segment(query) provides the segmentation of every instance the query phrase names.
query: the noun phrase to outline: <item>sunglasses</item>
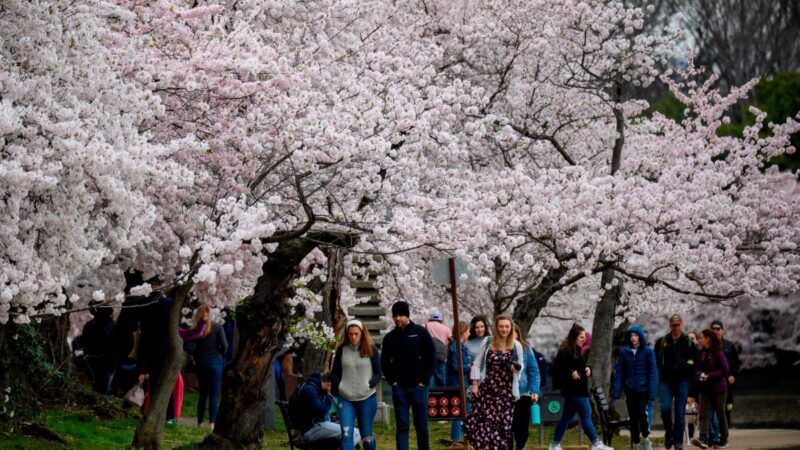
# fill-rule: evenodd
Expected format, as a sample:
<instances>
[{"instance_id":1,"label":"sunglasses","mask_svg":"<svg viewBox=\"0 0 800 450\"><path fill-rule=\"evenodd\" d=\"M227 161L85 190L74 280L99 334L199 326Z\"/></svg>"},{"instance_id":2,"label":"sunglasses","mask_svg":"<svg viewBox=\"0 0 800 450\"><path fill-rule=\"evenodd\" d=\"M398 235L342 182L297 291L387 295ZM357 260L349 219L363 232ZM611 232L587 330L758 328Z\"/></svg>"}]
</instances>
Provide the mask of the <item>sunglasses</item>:
<instances>
[{"instance_id":1,"label":"sunglasses","mask_svg":"<svg viewBox=\"0 0 800 450\"><path fill-rule=\"evenodd\" d=\"M720 331L723 329L719 327L712 327L711 329L714 331Z\"/></svg>"}]
</instances>

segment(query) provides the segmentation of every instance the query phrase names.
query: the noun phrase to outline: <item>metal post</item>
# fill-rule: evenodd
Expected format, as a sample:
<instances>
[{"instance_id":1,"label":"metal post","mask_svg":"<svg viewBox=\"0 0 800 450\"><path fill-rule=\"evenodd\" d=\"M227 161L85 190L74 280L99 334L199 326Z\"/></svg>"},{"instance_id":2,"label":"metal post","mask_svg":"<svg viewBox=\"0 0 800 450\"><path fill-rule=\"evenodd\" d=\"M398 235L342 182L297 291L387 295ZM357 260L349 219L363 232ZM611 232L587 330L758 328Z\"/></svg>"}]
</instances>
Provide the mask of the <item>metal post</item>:
<instances>
[{"instance_id":1,"label":"metal post","mask_svg":"<svg viewBox=\"0 0 800 450\"><path fill-rule=\"evenodd\" d=\"M462 420L466 420L466 402L464 386L464 379L462 355L460 335L458 336L454 336L456 349L459 388L459 392L461 403L461 414ZM448 258L451 289L451 293L453 309L454 321L456 325L454 328L458 330L459 316L456 286L457 286L455 263L455 258Z\"/></svg>"}]
</instances>

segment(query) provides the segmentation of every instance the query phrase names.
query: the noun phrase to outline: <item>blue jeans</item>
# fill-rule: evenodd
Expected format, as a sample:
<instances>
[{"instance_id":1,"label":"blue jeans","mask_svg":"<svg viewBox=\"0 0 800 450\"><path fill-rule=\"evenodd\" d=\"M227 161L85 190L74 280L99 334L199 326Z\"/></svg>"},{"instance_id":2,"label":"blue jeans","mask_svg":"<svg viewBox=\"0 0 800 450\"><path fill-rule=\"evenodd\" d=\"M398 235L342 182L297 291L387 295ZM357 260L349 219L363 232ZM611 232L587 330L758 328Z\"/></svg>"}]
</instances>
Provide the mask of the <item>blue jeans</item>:
<instances>
[{"instance_id":1,"label":"blue jeans","mask_svg":"<svg viewBox=\"0 0 800 450\"><path fill-rule=\"evenodd\" d=\"M450 433L450 437L452 441L461 441L462 437L462 431L463 427L462 420L455 420L451 422ZM467 412L471 411L471 402L466 402Z\"/></svg>"},{"instance_id":2,"label":"blue jeans","mask_svg":"<svg viewBox=\"0 0 800 450\"><path fill-rule=\"evenodd\" d=\"M553 441L554 445L561 442L569 424L577 412L581 421L581 425L591 442L594 443L598 440L598 436L593 425L591 418L592 412L588 397L565 397L564 402L564 408L561 416L556 426Z\"/></svg>"},{"instance_id":3,"label":"blue jeans","mask_svg":"<svg viewBox=\"0 0 800 450\"><path fill-rule=\"evenodd\" d=\"M660 383L660 404L662 421L665 431L665 446L674 445L679 448L683 447L683 439L685 423L685 410L688 397L689 381L666 383ZM674 409L674 423L673 420L673 407Z\"/></svg>"},{"instance_id":4,"label":"blue jeans","mask_svg":"<svg viewBox=\"0 0 800 450\"><path fill-rule=\"evenodd\" d=\"M717 415L716 411L712 410L709 417L709 427L708 444L720 444L721 437L719 417Z\"/></svg>"},{"instance_id":5,"label":"blue jeans","mask_svg":"<svg viewBox=\"0 0 800 450\"><path fill-rule=\"evenodd\" d=\"M429 383L429 387L445 387L446 367L446 362L442 362L437 359L434 364L434 371L432 375Z\"/></svg>"},{"instance_id":6,"label":"blue jeans","mask_svg":"<svg viewBox=\"0 0 800 450\"><path fill-rule=\"evenodd\" d=\"M209 422L214 424L217 414L218 402L223 370L225 362L222 357L208 359L202 359L197 361L197 374L199 385L199 395L197 409L197 415L198 423L202 423L204 420L206 405L208 401L209 417Z\"/></svg>"},{"instance_id":7,"label":"blue jeans","mask_svg":"<svg viewBox=\"0 0 800 450\"><path fill-rule=\"evenodd\" d=\"M427 403L428 391L427 387L418 386L412 387L402 387L398 385L392 385L392 397L395 410L395 418L397 427L396 438L396 446L397 450L409 450L409 431L410 427L409 408L412 412L417 438L417 444L418 450L429 450L429 439L427 419Z\"/></svg>"},{"instance_id":8,"label":"blue jeans","mask_svg":"<svg viewBox=\"0 0 800 450\"><path fill-rule=\"evenodd\" d=\"M372 428L377 409L377 399L376 393L364 400L351 402L339 396L339 415L342 432L342 441L341 450L354 450L355 439L354 435L356 418L358 421L358 429L361 438L371 438L369 443L365 442L362 447L366 450L376 450L376 441L373 435Z\"/></svg>"}]
</instances>

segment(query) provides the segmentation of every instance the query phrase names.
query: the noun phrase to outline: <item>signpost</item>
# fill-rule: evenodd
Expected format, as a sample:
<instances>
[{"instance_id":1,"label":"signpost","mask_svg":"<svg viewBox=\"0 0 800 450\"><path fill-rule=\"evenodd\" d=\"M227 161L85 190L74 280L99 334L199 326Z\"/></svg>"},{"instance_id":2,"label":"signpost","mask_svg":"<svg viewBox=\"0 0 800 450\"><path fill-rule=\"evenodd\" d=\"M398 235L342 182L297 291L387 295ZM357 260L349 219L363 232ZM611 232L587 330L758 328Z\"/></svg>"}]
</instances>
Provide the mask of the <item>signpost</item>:
<instances>
[{"instance_id":1,"label":"signpost","mask_svg":"<svg viewBox=\"0 0 800 450\"><path fill-rule=\"evenodd\" d=\"M428 415L429 419L466 419L464 380L462 354L460 336L454 336L456 350L458 373L458 397L451 395L440 395L448 389L430 390L428 402L429 402ZM465 284L471 282L472 276L463 261L452 258L435 260L433 264L433 276L435 284L444 285L450 284L454 323L459 324L459 313L457 295L457 282L460 277ZM452 404L455 398L458 404L453 408ZM447 405L440 404L444 400Z\"/></svg>"}]
</instances>

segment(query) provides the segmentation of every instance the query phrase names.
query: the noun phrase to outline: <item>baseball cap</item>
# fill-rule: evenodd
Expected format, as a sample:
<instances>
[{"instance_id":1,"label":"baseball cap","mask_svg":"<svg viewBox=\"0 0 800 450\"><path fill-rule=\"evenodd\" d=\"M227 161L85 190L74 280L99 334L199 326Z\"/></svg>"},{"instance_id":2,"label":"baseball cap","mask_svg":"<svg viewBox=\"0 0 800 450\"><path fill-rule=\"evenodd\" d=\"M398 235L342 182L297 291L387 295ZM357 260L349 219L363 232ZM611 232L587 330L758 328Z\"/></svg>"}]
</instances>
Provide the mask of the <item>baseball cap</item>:
<instances>
[{"instance_id":1,"label":"baseball cap","mask_svg":"<svg viewBox=\"0 0 800 450\"><path fill-rule=\"evenodd\" d=\"M682 321L682 320L681 316L677 314L673 314L669 319L669 323L671 324L676 323L681 323Z\"/></svg>"},{"instance_id":2,"label":"baseball cap","mask_svg":"<svg viewBox=\"0 0 800 450\"><path fill-rule=\"evenodd\" d=\"M441 312L439 310L435 309L431 312L429 319L430 320L438 321L442 321L443 320L443 316Z\"/></svg>"}]
</instances>

